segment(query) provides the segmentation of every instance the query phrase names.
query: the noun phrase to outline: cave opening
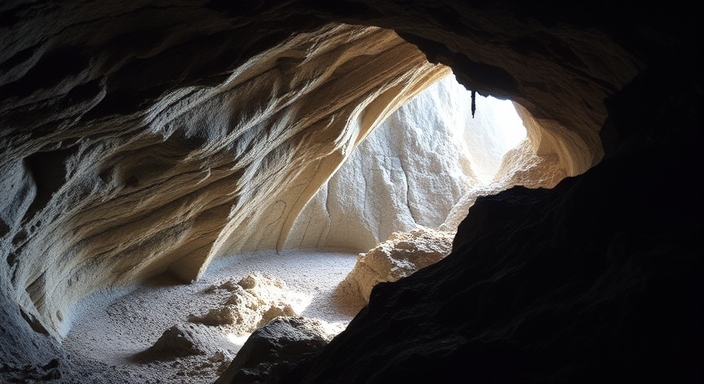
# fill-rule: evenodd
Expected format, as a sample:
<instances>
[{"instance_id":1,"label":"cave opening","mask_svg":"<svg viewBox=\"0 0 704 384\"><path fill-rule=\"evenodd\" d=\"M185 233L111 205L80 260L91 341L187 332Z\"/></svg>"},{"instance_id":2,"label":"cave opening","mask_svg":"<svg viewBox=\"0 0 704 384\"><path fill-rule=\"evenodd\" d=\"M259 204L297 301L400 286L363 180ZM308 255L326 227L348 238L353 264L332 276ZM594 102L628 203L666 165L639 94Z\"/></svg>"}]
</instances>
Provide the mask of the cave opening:
<instances>
[{"instance_id":1,"label":"cave opening","mask_svg":"<svg viewBox=\"0 0 704 384\"><path fill-rule=\"evenodd\" d=\"M476 110L472 113L472 95L450 73L403 104L370 133L300 213L283 249L232 253L214 260L200 280L188 286L177 285L163 275L108 305L111 318L79 323L63 344L70 350L91 350L89 335L105 331L105 324L109 322L112 334L143 333L135 327L149 328L150 347L136 355L138 361L150 362L148 375L163 369L159 359L169 362L175 352L183 365L176 373L196 370L197 364L210 364L210 372L200 372L204 380L222 372L254 330L280 316L301 316L315 321L321 332L331 337L341 332L360 309L367 304L372 287L382 281L396 281L449 255L457 226L477 197L497 193L515 184L514 172L540 172L541 163L535 161L524 125L512 102L476 95ZM103 351L105 360L118 359L121 353L134 347L122 340L114 340L109 352ZM192 345L184 350L173 347L184 337ZM311 223L326 223L327 229L312 229ZM174 325L176 319L187 320ZM206 362L201 355L210 355ZM516 158L530 161L516 162Z\"/></svg>"},{"instance_id":2,"label":"cave opening","mask_svg":"<svg viewBox=\"0 0 704 384\"><path fill-rule=\"evenodd\" d=\"M504 155L510 151L524 150L527 145L526 129L512 102L478 95L474 101L472 94L456 81L454 75L450 73L407 101L377 126L354 151L308 203L298 216L284 246L290 248L338 249L364 252L387 240L394 232L406 232L419 227L453 232L458 225L457 218L448 219L449 215L463 216L466 212L453 213L453 209L466 210L476 196L496 193L511 186L510 178L515 166L504 165ZM476 107L475 112L470 108L474 102Z\"/></svg>"},{"instance_id":3,"label":"cave opening","mask_svg":"<svg viewBox=\"0 0 704 384\"><path fill-rule=\"evenodd\" d=\"M307 204L364 138L396 108L453 67L462 83L476 92L511 97L527 129L525 145L504 155L505 185L526 185L478 200L460 228L453 255L396 283L383 285L343 334L321 348L312 362L285 361L275 367L296 366L294 382L445 382L461 377L482 381L615 381L700 382L701 378L702 204L698 194L701 133L701 2L643 2L634 7L578 2L552 7L510 1L493 4L352 1L332 6L315 2L257 2L244 6L210 2L192 6L167 2L156 6L89 2L65 4L3 4L0 87L2 131L0 230L3 261L0 268L0 381L125 382L209 382L233 356L209 323L228 322L259 305L260 298L288 294L281 283L253 272L291 273L293 283L337 277L337 273L318 274L295 250L332 239L317 222L295 223ZM375 248L386 235L353 236ZM81 341L63 332L78 332L84 325L95 331ZM302 296L292 311L304 311L316 304ZM287 305L265 306L271 316L289 311ZM247 275L236 277L227 270L228 254L233 265ZM98 306L75 309L83 298ZM266 369L259 377L275 380Z\"/></svg>"},{"instance_id":4,"label":"cave opening","mask_svg":"<svg viewBox=\"0 0 704 384\"><path fill-rule=\"evenodd\" d=\"M76 310L83 319L99 305L108 305L106 314L75 324L64 343L68 351L90 351L96 347L90 338L101 333L110 342L102 347L103 362L116 361L129 354L133 362L149 362L150 366L136 369L149 377L168 369L164 363L178 358L182 366L174 375L196 372L204 381L223 371L253 331L281 316L313 318L321 333L331 338L342 331L368 300L372 288L380 282L396 281L449 255L456 229L477 197L491 195L513 186L552 187L566 174L558 156L549 151L539 154L535 139L536 123L526 125L527 112L512 102L474 94L458 83L448 67L431 65L421 57L416 65L438 72L421 81L400 71L398 84L420 82L404 92L394 90L398 85L383 84L382 91L370 91L375 96L365 101L357 123L347 123L342 132L355 124L369 130L327 179L299 212L281 242L273 246L282 214L249 215L258 226L275 230L258 232L245 248L238 239L245 237L235 230L219 244L218 255L196 281L186 287L167 275L159 275L108 304L95 302ZM169 134L167 141L175 152L192 150L193 138ZM261 120L251 111L242 111L225 99L222 108L242 122L248 116ZM223 94L236 88L234 75L219 91ZM188 92L178 91L164 100L187 98ZM280 114L274 107L264 105L258 113ZM156 121L165 108L158 103L151 115ZM135 334L146 340L136 341L120 336ZM275 67L291 64L276 57ZM256 149L257 138L251 137L250 151ZM377 124L366 122L368 115L376 116ZM129 373L136 368L128 364L120 368ZM284 198L272 205L285 207ZM262 178L254 172L250 183ZM390 89L400 95L388 98ZM139 353L126 353L133 350L141 345ZM188 347L177 347L186 339Z\"/></svg>"},{"instance_id":5,"label":"cave opening","mask_svg":"<svg viewBox=\"0 0 704 384\"><path fill-rule=\"evenodd\" d=\"M336 288L336 299L346 302L341 307L353 314L367 304L372 287L381 282L396 281L440 260L451 252L453 239L459 224L478 197L492 195L517 185L552 188L564 175L555 161L546 161L536 154L522 119L513 102L474 94L458 83L453 74L449 73L406 102L376 127L356 149L300 213L282 251L303 249L322 254L327 251L358 254L357 261Z\"/></svg>"}]
</instances>

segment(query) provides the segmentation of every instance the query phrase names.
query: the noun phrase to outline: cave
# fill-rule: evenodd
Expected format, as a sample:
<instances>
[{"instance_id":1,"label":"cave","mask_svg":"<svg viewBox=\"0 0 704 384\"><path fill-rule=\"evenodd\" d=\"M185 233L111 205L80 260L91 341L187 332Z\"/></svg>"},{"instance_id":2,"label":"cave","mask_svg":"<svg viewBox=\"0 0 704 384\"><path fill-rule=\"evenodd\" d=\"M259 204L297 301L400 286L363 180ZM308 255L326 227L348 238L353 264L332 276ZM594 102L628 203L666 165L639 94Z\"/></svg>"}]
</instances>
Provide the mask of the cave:
<instances>
[{"instance_id":1,"label":"cave","mask_svg":"<svg viewBox=\"0 0 704 384\"><path fill-rule=\"evenodd\" d=\"M701 382L704 378L702 224L700 153L703 119L701 2L479 2L318 1L194 2L165 0L160 2L4 2L0 7L0 118L2 193L0 204L0 381L85 382L62 346L71 306L89 295L167 275L187 285L199 281L213 261L228 253L286 248L300 212L367 136L389 115L451 70L467 91L516 101L531 143L530 148L552 185L533 185L534 172L515 172L512 189L478 198L460 221L449 256L401 280L375 285L365 306L338 337L285 356L266 350L222 377L219 382L321 383L458 382ZM523 153L517 153L512 165L521 164Z\"/></svg>"}]
</instances>

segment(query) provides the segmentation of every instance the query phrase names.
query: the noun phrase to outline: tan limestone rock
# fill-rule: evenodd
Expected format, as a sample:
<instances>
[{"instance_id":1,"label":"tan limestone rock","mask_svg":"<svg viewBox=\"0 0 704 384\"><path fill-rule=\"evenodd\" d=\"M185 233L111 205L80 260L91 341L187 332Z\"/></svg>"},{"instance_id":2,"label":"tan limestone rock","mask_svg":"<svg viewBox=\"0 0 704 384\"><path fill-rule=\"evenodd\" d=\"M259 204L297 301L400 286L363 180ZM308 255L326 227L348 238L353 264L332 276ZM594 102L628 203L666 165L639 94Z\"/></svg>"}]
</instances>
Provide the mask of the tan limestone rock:
<instances>
[{"instance_id":1,"label":"tan limestone rock","mask_svg":"<svg viewBox=\"0 0 704 384\"><path fill-rule=\"evenodd\" d=\"M361 297L365 302L369 302L369 296L373 287L380 282L393 282L410 275L420 269L426 267L439 261L451 252L453 232L442 232L424 228L418 228L409 232L395 233L389 239L366 253L360 254L357 263L354 268L340 284L343 291Z\"/></svg>"}]
</instances>

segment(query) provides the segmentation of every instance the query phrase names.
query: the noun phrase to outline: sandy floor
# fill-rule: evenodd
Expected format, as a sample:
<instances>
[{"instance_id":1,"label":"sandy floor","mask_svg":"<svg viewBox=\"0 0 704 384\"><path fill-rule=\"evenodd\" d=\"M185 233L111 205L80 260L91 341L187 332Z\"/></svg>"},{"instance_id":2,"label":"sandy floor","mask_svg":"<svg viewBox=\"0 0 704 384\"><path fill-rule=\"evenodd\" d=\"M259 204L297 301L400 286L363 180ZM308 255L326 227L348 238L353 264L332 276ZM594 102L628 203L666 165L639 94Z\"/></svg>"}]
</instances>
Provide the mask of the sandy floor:
<instances>
[{"instance_id":1,"label":"sandy floor","mask_svg":"<svg viewBox=\"0 0 704 384\"><path fill-rule=\"evenodd\" d=\"M236 281L252 273L260 272L284 281L291 296L297 298L292 305L303 316L321 319L339 330L344 329L355 313L355 304L345 302L334 290L356 263L356 254L293 250L279 253L263 252L240 255L216 260L200 281L190 285L180 285L165 277L156 278L141 285L122 292L99 293L85 300L76 311L72 327L63 343L78 369L72 372L64 372L63 382L84 383L212 383L246 340L246 335L238 337L232 334L218 333L218 339L211 340L213 353L168 359L146 361L138 359L139 354L154 344L165 330L176 324L187 324L189 314L200 315L222 303L222 294L204 292L209 287L231 279Z\"/></svg>"}]
</instances>

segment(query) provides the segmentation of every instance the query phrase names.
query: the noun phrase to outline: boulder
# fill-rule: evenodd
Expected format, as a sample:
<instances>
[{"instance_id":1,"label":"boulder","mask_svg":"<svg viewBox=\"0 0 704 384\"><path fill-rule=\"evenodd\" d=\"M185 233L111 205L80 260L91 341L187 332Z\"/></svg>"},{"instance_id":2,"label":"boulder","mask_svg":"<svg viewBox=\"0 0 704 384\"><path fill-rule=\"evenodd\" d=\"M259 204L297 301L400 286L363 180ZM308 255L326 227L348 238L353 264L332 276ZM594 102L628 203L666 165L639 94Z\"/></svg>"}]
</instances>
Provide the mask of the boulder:
<instances>
[{"instance_id":1,"label":"boulder","mask_svg":"<svg viewBox=\"0 0 704 384\"><path fill-rule=\"evenodd\" d=\"M332 339L333 335L329 334L322 321L303 317L278 317L268 324L256 330L247 340L235 358L222 375L217 379L216 384L235 383L255 383L276 382L284 379L291 374L291 369L298 363L318 351Z\"/></svg>"},{"instance_id":2,"label":"boulder","mask_svg":"<svg viewBox=\"0 0 704 384\"><path fill-rule=\"evenodd\" d=\"M356 295L366 303L368 303L370 294L374 286L382 282L393 282L410 275L423 268L440 261L451 252L454 233L436 231L425 228L418 228L409 232L398 232L393 234L391 238L364 254L359 255L358 260L353 269L340 284L339 290L348 294Z\"/></svg>"}]
</instances>

